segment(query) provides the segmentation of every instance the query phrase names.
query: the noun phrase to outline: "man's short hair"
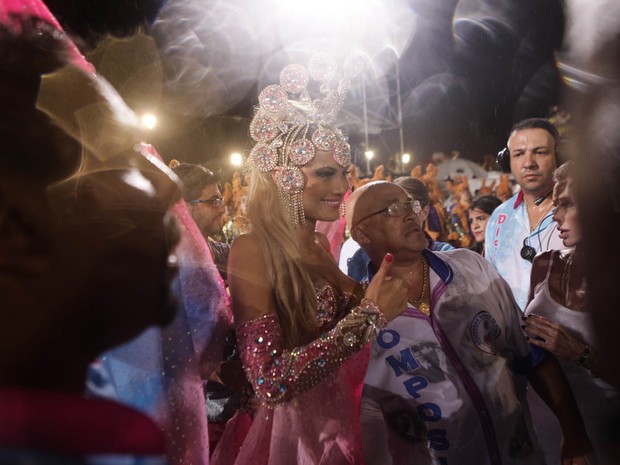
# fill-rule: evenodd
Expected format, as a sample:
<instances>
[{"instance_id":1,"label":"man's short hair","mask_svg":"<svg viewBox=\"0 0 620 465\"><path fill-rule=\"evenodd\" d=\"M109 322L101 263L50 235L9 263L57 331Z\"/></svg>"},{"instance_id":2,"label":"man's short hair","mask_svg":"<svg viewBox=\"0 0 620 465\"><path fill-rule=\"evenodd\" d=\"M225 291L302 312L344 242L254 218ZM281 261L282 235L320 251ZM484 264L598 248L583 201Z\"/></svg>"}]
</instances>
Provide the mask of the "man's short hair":
<instances>
[{"instance_id":1,"label":"man's short hair","mask_svg":"<svg viewBox=\"0 0 620 465\"><path fill-rule=\"evenodd\" d=\"M556 127L551 122L546 119L542 118L530 118L521 121L513 125L510 131L510 137L516 132L521 130L530 129L535 129L537 128L545 130L552 135L555 143L555 148L556 152L560 143L560 135Z\"/></svg>"},{"instance_id":2,"label":"man's short hair","mask_svg":"<svg viewBox=\"0 0 620 465\"><path fill-rule=\"evenodd\" d=\"M206 187L219 181L218 177L213 172L201 165L186 163L181 163L173 168L174 173L180 178L183 184L183 199L186 201L190 201L199 199L203 191Z\"/></svg>"}]
</instances>

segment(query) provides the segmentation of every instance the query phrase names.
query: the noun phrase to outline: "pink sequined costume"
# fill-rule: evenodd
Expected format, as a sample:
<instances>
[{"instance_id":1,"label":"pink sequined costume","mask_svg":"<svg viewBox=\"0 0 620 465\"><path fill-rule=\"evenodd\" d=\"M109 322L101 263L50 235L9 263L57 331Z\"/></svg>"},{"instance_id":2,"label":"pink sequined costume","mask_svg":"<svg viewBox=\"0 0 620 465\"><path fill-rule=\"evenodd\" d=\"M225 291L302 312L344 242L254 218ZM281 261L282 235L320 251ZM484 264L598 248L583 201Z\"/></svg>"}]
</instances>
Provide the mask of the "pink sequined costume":
<instances>
[{"instance_id":1,"label":"pink sequined costume","mask_svg":"<svg viewBox=\"0 0 620 465\"><path fill-rule=\"evenodd\" d=\"M302 347L286 351L282 346L278 316L270 314L243 323L237 330L238 343L245 371L255 393L247 409L240 411L230 420L211 461L212 465L248 464L259 465L323 464L327 465L362 464L361 435L359 418L361 390L369 356L368 341L374 337L376 328L386 326L384 317L372 302L363 299L360 305L353 307L355 299L350 295L338 296L332 287L326 285L317 291L318 312L321 334L318 338Z\"/></svg>"}]
</instances>

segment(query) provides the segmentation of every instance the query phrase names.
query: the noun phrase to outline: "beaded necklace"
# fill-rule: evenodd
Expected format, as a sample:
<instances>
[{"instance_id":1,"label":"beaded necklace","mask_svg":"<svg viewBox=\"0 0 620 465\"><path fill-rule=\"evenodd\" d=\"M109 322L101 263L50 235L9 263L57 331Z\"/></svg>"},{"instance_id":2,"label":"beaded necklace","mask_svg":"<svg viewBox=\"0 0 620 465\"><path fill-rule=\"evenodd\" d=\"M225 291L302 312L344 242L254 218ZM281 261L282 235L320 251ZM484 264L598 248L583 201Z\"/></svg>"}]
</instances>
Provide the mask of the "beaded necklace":
<instances>
[{"instance_id":1,"label":"beaded necklace","mask_svg":"<svg viewBox=\"0 0 620 465\"><path fill-rule=\"evenodd\" d=\"M429 277L429 269L427 260L425 256L422 256L423 274L423 279L421 292L418 300L413 299L409 299L410 304L411 303L419 310L427 316L430 316L430 307L425 301L426 289Z\"/></svg>"}]
</instances>

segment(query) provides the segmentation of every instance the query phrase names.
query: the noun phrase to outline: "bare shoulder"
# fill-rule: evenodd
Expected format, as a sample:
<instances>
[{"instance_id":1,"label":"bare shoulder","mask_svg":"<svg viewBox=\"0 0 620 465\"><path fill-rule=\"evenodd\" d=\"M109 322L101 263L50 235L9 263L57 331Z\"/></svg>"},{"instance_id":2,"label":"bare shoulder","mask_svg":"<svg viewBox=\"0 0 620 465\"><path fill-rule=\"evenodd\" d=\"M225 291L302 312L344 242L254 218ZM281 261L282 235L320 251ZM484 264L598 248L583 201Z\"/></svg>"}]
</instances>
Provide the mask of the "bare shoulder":
<instances>
[{"instance_id":1,"label":"bare shoulder","mask_svg":"<svg viewBox=\"0 0 620 465\"><path fill-rule=\"evenodd\" d=\"M536 288L538 284L544 281L546 277L548 268L555 251L547 251L537 254L533 261L532 266L530 278L530 285L529 300L533 299Z\"/></svg>"},{"instance_id":2,"label":"bare shoulder","mask_svg":"<svg viewBox=\"0 0 620 465\"><path fill-rule=\"evenodd\" d=\"M240 235L234 240L231 247L231 251L236 249L242 251L248 249L257 248L259 247L259 243L258 239L256 235L250 232L250 233Z\"/></svg>"},{"instance_id":3,"label":"bare shoulder","mask_svg":"<svg viewBox=\"0 0 620 465\"><path fill-rule=\"evenodd\" d=\"M256 235L250 233L238 237L234 242L231 248L228 265L228 277L232 308L235 318L235 324L238 325L245 321L256 318L269 313L275 313L275 308L272 296L272 288L261 245Z\"/></svg>"},{"instance_id":4,"label":"bare shoulder","mask_svg":"<svg viewBox=\"0 0 620 465\"><path fill-rule=\"evenodd\" d=\"M542 273L543 277L546 273L550 262L556 251L550 250L549 251L545 251L538 254L535 257L532 264L532 275Z\"/></svg>"},{"instance_id":5,"label":"bare shoulder","mask_svg":"<svg viewBox=\"0 0 620 465\"><path fill-rule=\"evenodd\" d=\"M229 273L246 275L246 271L253 274L256 270L255 267L264 267L264 261L260 249L259 239L253 234L249 233L240 236L235 239L230 249L228 266Z\"/></svg>"}]
</instances>

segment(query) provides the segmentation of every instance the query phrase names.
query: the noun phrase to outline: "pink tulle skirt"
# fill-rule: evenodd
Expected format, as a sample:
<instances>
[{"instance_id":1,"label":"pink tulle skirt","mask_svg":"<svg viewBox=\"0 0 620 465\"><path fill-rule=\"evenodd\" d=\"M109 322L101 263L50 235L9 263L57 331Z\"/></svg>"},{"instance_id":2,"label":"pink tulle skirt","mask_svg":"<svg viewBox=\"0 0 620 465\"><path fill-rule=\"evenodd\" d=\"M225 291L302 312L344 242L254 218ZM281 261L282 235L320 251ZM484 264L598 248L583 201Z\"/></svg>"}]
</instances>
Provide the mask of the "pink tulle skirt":
<instances>
[{"instance_id":1,"label":"pink tulle skirt","mask_svg":"<svg viewBox=\"0 0 620 465\"><path fill-rule=\"evenodd\" d=\"M254 412L240 411L228 422L224 433L211 459L211 465L348 465L363 465L360 420L360 402L363 382L369 356L369 344L364 349L350 357L338 370L328 376L323 382L311 389L298 394L291 401L272 409L259 406Z\"/></svg>"}]
</instances>

